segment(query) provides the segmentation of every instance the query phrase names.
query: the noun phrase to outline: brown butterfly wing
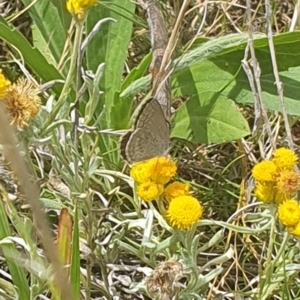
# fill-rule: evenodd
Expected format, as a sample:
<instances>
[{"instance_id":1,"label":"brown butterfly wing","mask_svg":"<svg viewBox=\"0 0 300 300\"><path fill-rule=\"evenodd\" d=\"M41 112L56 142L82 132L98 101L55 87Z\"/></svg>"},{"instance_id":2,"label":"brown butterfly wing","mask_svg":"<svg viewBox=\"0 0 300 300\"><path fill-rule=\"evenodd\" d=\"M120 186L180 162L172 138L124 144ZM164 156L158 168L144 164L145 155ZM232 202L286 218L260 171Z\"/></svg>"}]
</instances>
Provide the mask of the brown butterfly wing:
<instances>
[{"instance_id":1,"label":"brown butterfly wing","mask_svg":"<svg viewBox=\"0 0 300 300\"><path fill-rule=\"evenodd\" d=\"M153 157L166 155L166 153L169 147L169 124L165 117L165 116L161 107L157 100L152 98L143 105L136 120L134 129L124 135L121 141L121 154L129 163L133 163L149 159Z\"/></svg>"}]
</instances>

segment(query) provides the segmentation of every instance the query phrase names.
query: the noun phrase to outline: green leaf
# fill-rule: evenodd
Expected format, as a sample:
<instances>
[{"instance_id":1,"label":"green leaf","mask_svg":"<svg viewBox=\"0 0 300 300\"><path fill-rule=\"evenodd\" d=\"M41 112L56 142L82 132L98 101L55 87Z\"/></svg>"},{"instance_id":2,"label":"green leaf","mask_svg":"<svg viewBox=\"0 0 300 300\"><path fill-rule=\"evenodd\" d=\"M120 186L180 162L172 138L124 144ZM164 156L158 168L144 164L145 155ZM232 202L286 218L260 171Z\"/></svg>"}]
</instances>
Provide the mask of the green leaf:
<instances>
[{"instance_id":1,"label":"green leaf","mask_svg":"<svg viewBox=\"0 0 300 300\"><path fill-rule=\"evenodd\" d=\"M185 95L192 96L202 91L221 92L224 88L223 94L232 99L240 103L253 103L253 96L249 86L248 80L241 66L241 61L244 57L244 53L248 38L247 34L233 34L210 40L201 44L197 47L178 58L174 63L175 68L172 78L172 88L174 96ZM300 66L300 32L291 32L274 36L274 41L277 61L280 77L284 85L285 103L289 114L299 114L299 110L292 109L298 102L295 95L299 94L299 69L295 67ZM274 85L273 68L270 56L268 41L264 34L255 34L254 41L256 55L262 71L261 77L262 87L266 108L272 110L279 110L277 91ZM135 81L122 92L121 97L132 97L138 93L145 90L149 87L150 79L148 75Z\"/></svg>"},{"instance_id":2,"label":"green leaf","mask_svg":"<svg viewBox=\"0 0 300 300\"><path fill-rule=\"evenodd\" d=\"M34 5L31 5L28 11L31 18L35 26L35 30L33 32L33 43L46 58L52 63L53 58L56 63L58 63L61 57L67 37L67 30L69 26L71 19L71 15L67 13L66 7L61 6L66 1L60 1L60 5L57 1L36 1ZM28 6L33 2L30 0L21 0L25 6ZM43 38L43 41L40 40Z\"/></svg>"},{"instance_id":3,"label":"green leaf","mask_svg":"<svg viewBox=\"0 0 300 300\"><path fill-rule=\"evenodd\" d=\"M130 122L131 118L132 105L133 103L132 97L128 96L126 96L126 92L127 87L132 86L131 84L135 82L135 80L136 80L142 77L146 73L147 73L152 57L152 53L149 53L149 54L145 56L139 64L139 65L132 69L130 73L127 76L122 84L122 86L121 90L125 92L120 94L120 96L122 99L122 103L121 107L116 106L114 111L118 110L119 118L120 122L117 124L117 128L126 128ZM130 92L133 90L129 91Z\"/></svg>"},{"instance_id":4,"label":"green leaf","mask_svg":"<svg viewBox=\"0 0 300 300\"><path fill-rule=\"evenodd\" d=\"M117 8L117 12L100 5L95 7L90 11L87 24L88 32L92 29L95 23L99 20L105 17L111 17L117 21L116 23L106 22L100 29L100 30L89 44L87 50L87 60L88 68L94 71L96 70L99 64L105 62L105 72L100 85L100 89L106 92L103 97L107 112L106 116L107 126L118 130L120 117L117 117L124 104L120 98L119 93L121 89L122 79L125 63L127 56L128 46L130 41L132 29L132 22L131 20L136 6L131 0L115 0L114 4Z\"/></svg>"},{"instance_id":5,"label":"green leaf","mask_svg":"<svg viewBox=\"0 0 300 300\"><path fill-rule=\"evenodd\" d=\"M59 19L61 20L62 27L63 26L67 31L69 27L72 19L71 14L67 11L66 6L67 1L55 0L51 0L52 3L57 10L59 15Z\"/></svg>"},{"instance_id":6,"label":"green leaf","mask_svg":"<svg viewBox=\"0 0 300 300\"><path fill-rule=\"evenodd\" d=\"M152 57L152 53L150 53L146 55L139 64L139 65L132 69L125 79L123 83L122 84L122 90L124 90L129 86L136 80L142 77L147 71L150 65Z\"/></svg>"},{"instance_id":7,"label":"green leaf","mask_svg":"<svg viewBox=\"0 0 300 300\"><path fill-rule=\"evenodd\" d=\"M31 26L33 39L34 41L34 45L44 56L50 64L55 65L57 64L57 62L53 56L51 52L47 43L43 37L37 26L34 24Z\"/></svg>"},{"instance_id":8,"label":"green leaf","mask_svg":"<svg viewBox=\"0 0 300 300\"><path fill-rule=\"evenodd\" d=\"M145 76L140 78L130 84L120 95L121 98L131 98L140 93L147 92L147 90L149 90L151 83L151 75L147 75Z\"/></svg>"},{"instance_id":9,"label":"green leaf","mask_svg":"<svg viewBox=\"0 0 300 300\"><path fill-rule=\"evenodd\" d=\"M238 110L234 102L220 94L209 92L205 93L200 93L199 96L194 96L180 107L172 121L176 124L171 133L171 137L189 140L198 143L221 143L240 138L249 134L250 132L248 124L242 115Z\"/></svg>"},{"instance_id":10,"label":"green leaf","mask_svg":"<svg viewBox=\"0 0 300 300\"><path fill-rule=\"evenodd\" d=\"M173 92L174 96L188 95L191 96L196 95L201 92L205 92L209 91L214 92L219 92L227 86L231 82L235 80L235 75L230 73L226 70L222 70L218 65L209 60L200 60L197 64L193 65L185 70L176 74L175 78L172 82L173 88ZM239 69L239 64L235 65L231 64L231 68L238 71Z\"/></svg>"},{"instance_id":11,"label":"green leaf","mask_svg":"<svg viewBox=\"0 0 300 300\"><path fill-rule=\"evenodd\" d=\"M14 255L18 256L17 250L14 244L1 244L1 250L2 250L12 278L14 285L18 287L19 291L19 300L25 300L30 299L30 293L24 270L21 268L17 261L14 257ZM9 224L4 205L4 200L2 196L0 198L0 240L13 235L12 234Z\"/></svg>"},{"instance_id":12,"label":"green leaf","mask_svg":"<svg viewBox=\"0 0 300 300\"><path fill-rule=\"evenodd\" d=\"M280 79L283 84L284 103L286 111L289 115L300 116L300 103L299 99L300 89L300 67L294 67L296 68L291 68L287 71L280 72ZM281 108L278 95L273 74L267 74L261 76L261 83L263 87L263 91L262 93L265 106L268 110L275 111L281 111ZM238 86L231 86L226 89L226 94L237 102L243 104L253 104L253 94L249 87L248 81L240 79Z\"/></svg>"},{"instance_id":13,"label":"green leaf","mask_svg":"<svg viewBox=\"0 0 300 300\"><path fill-rule=\"evenodd\" d=\"M61 75L54 66L49 64L45 58L37 49L33 48L22 34L17 30L8 25L4 19L0 15L0 37L6 41L11 45L18 49L18 51L22 54L23 58L26 63L32 70L36 75L43 79L44 83L55 79L63 79ZM55 85L52 89L58 94L61 90L61 86Z\"/></svg>"},{"instance_id":14,"label":"green leaf","mask_svg":"<svg viewBox=\"0 0 300 300\"><path fill-rule=\"evenodd\" d=\"M187 52L180 57L174 61L175 69L174 75L181 71L189 68L195 65L201 61L214 58L220 56L226 55L236 51L244 51L244 48L247 42L248 37L247 34L230 34L225 36L217 38L211 39L204 43L202 43L197 47L192 50ZM259 34L254 36L256 39L260 38L265 35ZM205 72L209 72L209 70L202 70ZM240 60L236 62L240 64Z\"/></svg>"},{"instance_id":15,"label":"green leaf","mask_svg":"<svg viewBox=\"0 0 300 300\"><path fill-rule=\"evenodd\" d=\"M180 59L178 59L173 81L173 89L174 95L193 95L205 91L220 92L239 103L253 103L253 95L249 85L248 79L244 71L241 67L241 61L244 57L244 53L247 42L247 35L229 35L203 44L186 54ZM292 32L278 35L274 37L277 64L279 70L280 78L284 84L285 105L288 113L294 115L300 115L300 110L296 110L294 106L299 107L299 99L296 98L299 93L300 82L299 81L300 69L295 67L300 66L300 32ZM275 79L273 73L273 68L269 51L268 41L266 37L262 38L259 34L254 41L255 47L255 53L261 68L261 84L266 108L270 110L280 110L276 86L274 85Z\"/></svg>"},{"instance_id":16,"label":"green leaf","mask_svg":"<svg viewBox=\"0 0 300 300\"><path fill-rule=\"evenodd\" d=\"M89 123L95 116L95 112L99 107L102 112L103 107L103 103L98 100L103 92L99 90L99 83L102 77L105 68L105 64L100 64L98 67L96 72L94 78L89 78L88 76L84 76L83 78L87 86L87 88L89 92L89 100L86 104L85 109L85 124L89 124ZM97 119L97 114L96 117Z\"/></svg>"}]
</instances>

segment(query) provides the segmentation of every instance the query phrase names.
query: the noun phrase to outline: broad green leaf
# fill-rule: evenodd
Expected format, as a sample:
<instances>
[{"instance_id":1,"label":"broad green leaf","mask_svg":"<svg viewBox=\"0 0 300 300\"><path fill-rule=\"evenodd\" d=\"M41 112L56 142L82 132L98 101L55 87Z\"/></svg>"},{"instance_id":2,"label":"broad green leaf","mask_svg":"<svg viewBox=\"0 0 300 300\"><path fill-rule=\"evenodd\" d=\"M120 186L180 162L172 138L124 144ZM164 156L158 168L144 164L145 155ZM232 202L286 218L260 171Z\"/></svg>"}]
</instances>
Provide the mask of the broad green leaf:
<instances>
[{"instance_id":1,"label":"broad green leaf","mask_svg":"<svg viewBox=\"0 0 300 300\"><path fill-rule=\"evenodd\" d=\"M283 84L284 105L287 113L296 116L300 116L300 101L299 97L300 91L300 67L294 67L296 68L291 68L287 71L280 72L280 79ZM278 95L273 74L266 74L261 76L261 81L263 88L262 94L264 103L266 108L273 111L281 111L281 108ZM241 79L239 79L237 86L230 86L224 91L229 97L233 99L237 102L243 104L253 104L253 94L249 87L248 81Z\"/></svg>"},{"instance_id":2,"label":"broad green leaf","mask_svg":"<svg viewBox=\"0 0 300 300\"><path fill-rule=\"evenodd\" d=\"M249 86L248 80L241 66L241 61L244 57L244 53L248 38L247 34L233 34L222 37L213 39L201 44L197 47L178 58L174 63L175 70L172 76L172 89L174 95L193 95L199 91L206 91L219 92L228 85L226 92L228 97L240 103L253 103L253 98ZM274 40L277 62L282 81L284 82L284 92L286 97L286 104L289 114L296 113L288 108L293 107L296 99L290 96L297 94L299 83L298 69L288 69L300 66L300 32L292 32L274 36ZM272 85L274 81L273 74L273 68L270 56L268 42L267 38L261 34L257 34L254 41L257 58L261 68L262 89L264 93L264 100L268 109L278 109L278 105L273 104L278 101L276 87ZM149 76L145 76L135 81L122 92L121 97L132 97L136 94L147 89L150 82Z\"/></svg>"},{"instance_id":3,"label":"broad green leaf","mask_svg":"<svg viewBox=\"0 0 300 300\"><path fill-rule=\"evenodd\" d=\"M26 39L19 31L12 27L8 25L4 19L0 16L0 38L4 40L9 44L13 46L19 50L23 57L26 63L32 70L36 75L43 79L44 83L55 79L63 79L61 75L54 66L49 64L43 55L36 49L32 47ZM53 90L58 94L61 90L61 85L54 85Z\"/></svg>"},{"instance_id":4,"label":"broad green leaf","mask_svg":"<svg viewBox=\"0 0 300 300\"><path fill-rule=\"evenodd\" d=\"M219 92L227 86L231 82L235 80L235 76L233 71L235 70L239 70L239 63L235 64L230 64L229 68L235 69L232 71L232 73L227 70L223 70L210 60L201 60L196 64L195 64L181 72L177 73L172 82L173 88L173 96L187 95L192 96L200 93L209 91L214 92Z\"/></svg>"},{"instance_id":5,"label":"broad green leaf","mask_svg":"<svg viewBox=\"0 0 300 300\"><path fill-rule=\"evenodd\" d=\"M194 65L203 60L209 59L239 50L243 51L245 46L247 42L247 34L231 34L219 38L215 38L201 44L197 47L192 50L187 52L180 57L174 61L175 70L174 73L174 77L179 71L187 69ZM264 37L262 34L255 35L256 39ZM205 70L206 73L210 70Z\"/></svg>"},{"instance_id":6,"label":"broad green leaf","mask_svg":"<svg viewBox=\"0 0 300 300\"><path fill-rule=\"evenodd\" d=\"M223 94L239 103L253 103L253 95L249 85L248 80L244 71L241 67L241 61L244 57L244 53L247 42L245 35L236 35L232 36L226 36L206 43L191 51L178 60L177 68L174 74L173 89L175 95L193 95L199 92L208 91L217 92L221 91L226 87ZM276 55L276 59L281 80L284 84L284 92L286 109L289 114L300 114L299 110L295 111L295 105L299 107L297 96L299 92L300 80L299 73L300 69L295 67L300 66L300 32L293 32L275 36L274 40ZM255 41L255 51L261 70L261 83L263 94L263 98L266 108L270 110L280 110L274 76L267 38L258 36Z\"/></svg>"},{"instance_id":7,"label":"broad green leaf","mask_svg":"<svg viewBox=\"0 0 300 300\"><path fill-rule=\"evenodd\" d=\"M54 58L55 62L58 63L61 57L67 37L67 31L71 18L69 14L69 19L67 24L63 24L67 19L61 19L63 8L61 5L55 6L59 3L54 3L54 1L36 1L34 5L30 6L28 11L31 18L36 28L41 33L39 34L36 29L33 32L33 42L36 47L44 54L45 58L52 62L50 58ZM21 0L25 6L28 6L33 2L30 0ZM64 10L66 17L67 15L67 11L65 7ZM42 36L43 40L43 44L40 40ZM61 1L61 3L65 3L65 1ZM38 47L43 45L45 47Z\"/></svg>"},{"instance_id":8,"label":"broad green leaf","mask_svg":"<svg viewBox=\"0 0 300 300\"><path fill-rule=\"evenodd\" d=\"M175 124L170 137L188 140L198 143L221 143L240 138L249 134L250 132L248 124L242 115L238 110L234 102L220 94L209 92L201 93L197 96L194 96L180 107L172 120Z\"/></svg>"},{"instance_id":9,"label":"broad green leaf","mask_svg":"<svg viewBox=\"0 0 300 300\"><path fill-rule=\"evenodd\" d=\"M188 88L194 84L191 81L193 76L185 72L189 73L189 69L193 67L196 71L200 70L196 75L200 75L208 81L207 72L210 75L214 75L210 68L198 64L202 63L207 60L214 57L219 54L226 53L232 48L234 49L238 48L241 43L245 43L247 41L247 37L245 34L241 35L235 34L237 35L228 35L224 37L219 38L210 40L205 43L202 43L197 47L192 50L187 52L180 57L174 61L174 72L172 76L174 80L172 85L172 89L177 89L181 87L181 82L176 78L178 77L184 79L185 75L189 78L185 81L189 82ZM138 93L146 91L150 86L151 77L148 75L138 79L134 82L123 91L121 95L123 97L133 97ZM240 60L236 63L240 66ZM195 92L195 87L191 89ZM193 94L187 93L188 96ZM179 90L179 94L181 94Z\"/></svg>"}]
</instances>

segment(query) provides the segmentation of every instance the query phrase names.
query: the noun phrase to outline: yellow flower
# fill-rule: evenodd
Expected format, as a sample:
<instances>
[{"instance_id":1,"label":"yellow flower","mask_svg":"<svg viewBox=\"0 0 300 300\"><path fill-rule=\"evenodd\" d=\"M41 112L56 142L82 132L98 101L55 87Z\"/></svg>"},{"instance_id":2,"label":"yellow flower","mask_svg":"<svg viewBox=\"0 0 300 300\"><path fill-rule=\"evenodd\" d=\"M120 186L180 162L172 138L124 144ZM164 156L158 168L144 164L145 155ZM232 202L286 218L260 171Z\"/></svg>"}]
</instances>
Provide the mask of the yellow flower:
<instances>
[{"instance_id":1,"label":"yellow flower","mask_svg":"<svg viewBox=\"0 0 300 300\"><path fill-rule=\"evenodd\" d=\"M20 127L24 127L28 126L28 122L37 115L41 107L41 103L40 99L37 95L41 91L32 84L32 83L23 79L19 79L17 83L10 86L3 100L3 102L10 116L11 120L11 124L16 124Z\"/></svg>"},{"instance_id":2,"label":"yellow flower","mask_svg":"<svg viewBox=\"0 0 300 300\"><path fill-rule=\"evenodd\" d=\"M269 183L274 181L276 176L277 168L274 162L270 161L262 161L254 166L252 170L252 174L255 180L259 182L260 183Z\"/></svg>"},{"instance_id":3,"label":"yellow flower","mask_svg":"<svg viewBox=\"0 0 300 300\"><path fill-rule=\"evenodd\" d=\"M279 219L282 223L284 225L288 227L295 226L300 220L300 207L297 201L292 199L284 201L282 204L279 205L278 210L278 215Z\"/></svg>"},{"instance_id":4,"label":"yellow flower","mask_svg":"<svg viewBox=\"0 0 300 300\"><path fill-rule=\"evenodd\" d=\"M71 14L75 15L79 18L82 18L89 8L97 3L97 0L68 0L67 3L67 9Z\"/></svg>"},{"instance_id":5,"label":"yellow flower","mask_svg":"<svg viewBox=\"0 0 300 300\"><path fill-rule=\"evenodd\" d=\"M296 163L298 159L296 155L292 150L285 148L279 148L273 153L273 157L274 157L272 160L277 167L282 170L291 170L294 166Z\"/></svg>"},{"instance_id":6,"label":"yellow flower","mask_svg":"<svg viewBox=\"0 0 300 300\"><path fill-rule=\"evenodd\" d=\"M185 183L180 183L182 182L175 181L167 186L165 189L164 194L165 199L169 202L171 202L171 200L177 197L185 195L189 195L190 191L190 187L189 184Z\"/></svg>"},{"instance_id":7,"label":"yellow flower","mask_svg":"<svg viewBox=\"0 0 300 300\"><path fill-rule=\"evenodd\" d=\"M6 79L4 75L3 76L2 71L0 68L0 96L1 98L5 97L7 90L10 86L11 85L10 81Z\"/></svg>"},{"instance_id":8,"label":"yellow flower","mask_svg":"<svg viewBox=\"0 0 300 300\"><path fill-rule=\"evenodd\" d=\"M151 182L145 182L137 186L137 193L141 199L142 199L145 201L150 201L155 199L162 195L164 189L162 185Z\"/></svg>"},{"instance_id":9,"label":"yellow flower","mask_svg":"<svg viewBox=\"0 0 300 300\"><path fill-rule=\"evenodd\" d=\"M285 170L280 172L278 177L276 179L276 186L278 197L288 199L286 198L291 198L291 196L295 195L298 189L299 183L299 178L298 174L294 171Z\"/></svg>"},{"instance_id":10,"label":"yellow flower","mask_svg":"<svg viewBox=\"0 0 300 300\"><path fill-rule=\"evenodd\" d=\"M137 163L133 165L131 170L130 173L131 177L138 183L141 183L150 181L150 168L149 161L142 161L144 162Z\"/></svg>"},{"instance_id":11,"label":"yellow flower","mask_svg":"<svg viewBox=\"0 0 300 300\"><path fill-rule=\"evenodd\" d=\"M274 189L272 185L265 185L258 183L255 190L255 196L261 201L265 203L270 203L274 201Z\"/></svg>"},{"instance_id":12,"label":"yellow flower","mask_svg":"<svg viewBox=\"0 0 300 300\"><path fill-rule=\"evenodd\" d=\"M173 199L170 203L169 207L166 213L166 217L167 217L171 225L179 229L189 229L194 224L202 217L203 209L197 199L191 196L184 195Z\"/></svg>"},{"instance_id":13,"label":"yellow flower","mask_svg":"<svg viewBox=\"0 0 300 300\"><path fill-rule=\"evenodd\" d=\"M298 222L295 226L287 227L287 229L289 233L294 235L295 236L300 237L300 222Z\"/></svg>"},{"instance_id":14,"label":"yellow flower","mask_svg":"<svg viewBox=\"0 0 300 300\"><path fill-rule=\"evenodd\" d=\"M172 177L176 174L177 168L175 163L170 159L166 157L156 157L149 160L150 168L150 176L152 181L158 184L162 184L163 185L169 182Z\"/></svg>"}]
</instances>

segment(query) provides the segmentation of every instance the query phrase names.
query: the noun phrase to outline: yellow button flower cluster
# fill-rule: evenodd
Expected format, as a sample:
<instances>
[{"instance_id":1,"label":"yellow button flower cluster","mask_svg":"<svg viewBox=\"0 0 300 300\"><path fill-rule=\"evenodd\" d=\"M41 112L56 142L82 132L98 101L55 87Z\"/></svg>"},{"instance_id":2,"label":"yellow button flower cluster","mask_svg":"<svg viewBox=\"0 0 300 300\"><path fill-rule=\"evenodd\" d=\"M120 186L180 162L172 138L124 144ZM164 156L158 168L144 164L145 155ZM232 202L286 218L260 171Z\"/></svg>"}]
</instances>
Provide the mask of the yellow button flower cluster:
<instances>
[{"instance_id":1,"label":"yellow button flower cluster","mask_svg":"<svg viewBox=\"0 0 300 300\"><path fill-rule=\"evenodd\" d=\"M256 186L255 193L256 197L261 201L265 203L272 203L279 204L288 199L291 199L296 193L298 189L299 181L299 177L297 173L293 170L298 159L296 155L292 150L285 148L280 148L275 151L271 160L261 162L255 165L252 171L252 174L256 182Z\"/></svg>"},{"instance_id":2,"label":"yellow button flower cluster","mask_svg":"<svg viewBox=\"0 0 300 300\"><path fill-rule=\"evenodd\" d=\"M139 197L145 201L150 201L158 198L162 196L166 199L168 207L165 214L171 225L179 229L188 229L201 218L203 210L198 200L190 195L190 188L188 184L175 181L165 187L165 185L173 178L177 171L176 164L170 159L166 157L157 157L135 164L132 168L130 174L137 184L137 193Z\"/></svg>"},{"instance_id":3,"label":"yellow button flower cluster","mask_svg":"<svg viewBox=\"0 0 300 300\"><path fill-rule=\"evenodd\" d=\"M279 219L282 223L284 225L287 227L288 232L298 237L300 237L300 207L299 202L293 199L289 199L280 204L278 208L278 215Z\"/></svg>"},{"instance_id":4,"label":"yellow button flower cluster","mask_svg":"<svg viewBox=\"0 0 300 300\"><path fill-rule=\"evenodd\" d=\"M298 159L294 151L286 148L279 148L274 152L273 157L270 161L263 161L254 166L252 173L253 176L256 181L256 185L255 194L257 198L265 203L269 203L278 204L278 217L282 224L287 227L288 232L296 236L300 237L300 206L297 200L291 199L297 194L299 183L299 175L293 170Z\"/></svg>"},{"instance_id":5,"label":"yellow button flower cluster","mask_svg":"<svg viewBox=\"0 0 300 300\"><path fill-rule=\"evenodd\" d=\"M132 167L130 174L132 178L138 183L137 190L138 195L145 201L150 201L155 199L162 195L164 191L164 184L167 184L176 173L177 169L176 165L173 161L166 157L156 157L145 161L139 162Z\"/></svg>"}]
</instances>

